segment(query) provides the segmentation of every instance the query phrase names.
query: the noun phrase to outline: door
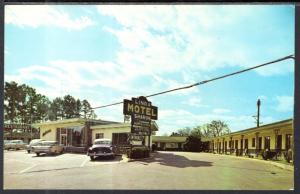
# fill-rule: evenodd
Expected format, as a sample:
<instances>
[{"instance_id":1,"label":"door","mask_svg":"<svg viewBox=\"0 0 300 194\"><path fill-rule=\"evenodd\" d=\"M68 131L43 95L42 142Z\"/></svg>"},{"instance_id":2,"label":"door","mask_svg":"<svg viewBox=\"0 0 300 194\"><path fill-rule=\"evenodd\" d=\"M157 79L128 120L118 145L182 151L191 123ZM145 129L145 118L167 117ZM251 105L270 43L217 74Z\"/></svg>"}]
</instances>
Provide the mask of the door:
<instances>
[{"instance_id":1,"label":"door","mask_svg":"<svg viewBox=\"0 0 300 194\"><path fill-rule=\"evenodd\" d=\"M261 150L262 148L262 137L259 137L258 141L259 139L258 144L258 149Z\"/></svg>"},{"instance_id":2,"label":"door","mask_svg":"<svg viewBox=\"0 0 300 194\"><path fill-rule=\"evenodd\" d=\"M64 144L62 145L67 146L67 135L65 134L61 134L60 139L60 144Z\"/></svg>"},{"instance_id":3,"label":"door","mask_svg":"<svg viewBox=\"0 0 300 194\"><path fill-rule=\"evenodd\" d=\"M277 151L280 151L282 148L282 135L278 135L277 138L277 142L276 147Z\"/></svg>"}]
</instances>

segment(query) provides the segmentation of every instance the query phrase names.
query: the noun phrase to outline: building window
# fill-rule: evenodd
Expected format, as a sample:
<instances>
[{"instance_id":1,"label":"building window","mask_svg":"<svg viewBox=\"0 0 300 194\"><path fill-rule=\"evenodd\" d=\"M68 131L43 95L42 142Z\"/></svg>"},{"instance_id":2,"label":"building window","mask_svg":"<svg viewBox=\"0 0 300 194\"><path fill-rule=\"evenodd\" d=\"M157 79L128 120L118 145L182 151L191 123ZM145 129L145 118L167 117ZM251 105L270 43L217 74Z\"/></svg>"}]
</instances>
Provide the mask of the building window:
<instances>
[{"instance_id":1,"label":"building window","mask_svg":"<svg viewBox=\"0 0 300 194\"><path fill-rule=\"evenodd\" d=\"M255 147L255 138L252 138L252 147Z\"/></svg>"},{"instance_id":2,"label":"building window","mask_svg":"<svg viewBox=\"0 0 300 194\"><path fill-rule=\"evenodd\" d=\"M113 145L129 145L129 140L128 142L129 134L127 133L113 133L112 136L112 141Z\"/></svg>"},{"instance_id":3,"label":"building window","mask_svg":"<svg viewBox=\"0 0 300 194\"><path fill-rule=\"evenodd\" d=\"M238 140L235 140L235 149L238 149Z\"/></svg>"},{"instance_id":4,"label":"building window","mask_svg":"<svg viewBox=\"0 0 300 194\"><path fill-rule=\"evenodd\" d=\"M270 149L270 136L266 136L268 137L265 137L265 149Z\"/></svg>"},{"instance_id":5,"label":"building window","mask_svg":"<svg viewBox=\"0 0 300 194\"><path fill-rule=\"evenodd\" d=\"M96 139L99 139L104 138L104 133L96 133L95 136Z\"/></svg>"},{"instance_id":6,"label":"building window","mask_svg":"<svg viewBox=\"0 0 300 194\"><path fill-rule=\"evenodd\" d=\"M292 135L290 134L286 134L286 150L290 149L291 147L292 139Z\"/></svg>"}]
</instances>

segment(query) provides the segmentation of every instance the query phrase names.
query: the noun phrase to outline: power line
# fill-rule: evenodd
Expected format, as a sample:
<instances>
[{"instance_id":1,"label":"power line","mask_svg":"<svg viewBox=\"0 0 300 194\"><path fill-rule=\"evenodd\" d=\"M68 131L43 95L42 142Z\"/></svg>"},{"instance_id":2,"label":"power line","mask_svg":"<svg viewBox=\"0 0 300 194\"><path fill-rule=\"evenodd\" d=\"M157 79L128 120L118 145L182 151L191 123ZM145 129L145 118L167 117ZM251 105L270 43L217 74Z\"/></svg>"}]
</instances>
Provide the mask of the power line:
<instances>
[{"instance_id":1,"label":"power line","mask_svg":"<svg viewBox=\"0 0 300 194\"><path fill-rule=\"evenodd\" d=\"M255 69L265 66L282 61L289 59L294 59L294 55L289 55L282 58L277 59L263 64L258 65L245 69L228 74L227 74L210 79L199 82L186 86L160 92L145 96L146 97L151 97L167 93L176 91L190 88L196 86L204 84L210 82L214 81L228 77L242 73ZM91 108L93 109L103 108L116 105L124 103L122 102L124 101L120 102L119 102L106 105L102 106L95 107Z\"/></svg>"}]
</instances>

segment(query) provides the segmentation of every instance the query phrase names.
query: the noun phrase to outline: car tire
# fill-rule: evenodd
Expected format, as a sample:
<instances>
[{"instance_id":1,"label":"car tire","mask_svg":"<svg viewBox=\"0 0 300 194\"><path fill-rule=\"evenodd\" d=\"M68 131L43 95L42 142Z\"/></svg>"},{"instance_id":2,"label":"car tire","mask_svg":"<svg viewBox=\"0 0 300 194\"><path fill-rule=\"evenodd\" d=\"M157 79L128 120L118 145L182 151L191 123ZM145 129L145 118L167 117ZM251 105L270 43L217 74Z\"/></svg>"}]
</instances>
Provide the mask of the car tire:
<instances>
[{"instance_id":1,"label":"car tire","mask_svg":"<svg viewBox=\"0 0 300 194\"><path fill-rule=\"evenodd\" d=\"M27 150L28 155L30 152L30 150Z\"/></svg>"},{"instance_id":2,"label":"car tire","mask_svg":"<svg viewBox=\"0 0 300 194\"><path fill-rule=\"evenodd\" d=\"M95 157L94 156L90 156L90 160L93 161L95 160Z\"/></svg>"},{"instance_id":3,"label":"car tire","mask_svg":"<svg viewBox=\"0 0 300 194\"><path fill-rule=\"evenodd\" d=\"M41 153L36 153L36 156L39 156L40 154Z\"/></svg>"}]
</instances>

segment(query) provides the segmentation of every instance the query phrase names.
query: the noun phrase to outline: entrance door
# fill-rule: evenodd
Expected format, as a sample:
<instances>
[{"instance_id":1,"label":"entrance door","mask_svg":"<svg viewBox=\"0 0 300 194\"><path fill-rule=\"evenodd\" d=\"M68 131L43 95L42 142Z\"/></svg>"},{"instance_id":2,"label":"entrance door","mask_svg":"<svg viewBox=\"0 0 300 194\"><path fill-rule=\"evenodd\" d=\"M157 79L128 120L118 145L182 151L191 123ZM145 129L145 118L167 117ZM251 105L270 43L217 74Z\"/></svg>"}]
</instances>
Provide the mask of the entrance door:
<instances>
[{"instance_id":1,"label":"entrance door","mask_svg":"<svg viewBox=\"0 0 300 194\"><path fill-rule=\"evenodd\" d=\"M262 148L262 137L259 137L258 145L258 149L261 150Z\"/></svg>"},{"instance_id":2,"label":"entrance door","mask_svg":"<svg viewBox=\"0 0 300 194\"><path fill-rule=\"evenodd\" d=\"M277 151L280 151L282 148L282 135L278 135L277 138L277 142L276 146L278 147L276 147Z\"/></svg>"},{"instance_id":3,"label":"entrance door","mask_svg":"<svg viewBox=\"0 0 300 194\"><path fill-rule=\"evenodd\" d=\"M64 144L62 145L67 146L67 135L65 134L61 134L60 139L60 144Z\"/></svg>"}]
</instances>

